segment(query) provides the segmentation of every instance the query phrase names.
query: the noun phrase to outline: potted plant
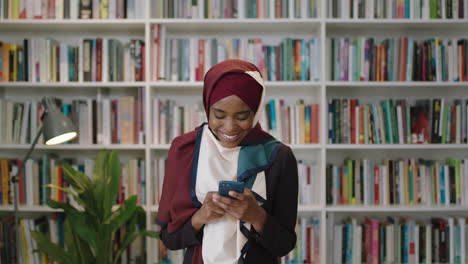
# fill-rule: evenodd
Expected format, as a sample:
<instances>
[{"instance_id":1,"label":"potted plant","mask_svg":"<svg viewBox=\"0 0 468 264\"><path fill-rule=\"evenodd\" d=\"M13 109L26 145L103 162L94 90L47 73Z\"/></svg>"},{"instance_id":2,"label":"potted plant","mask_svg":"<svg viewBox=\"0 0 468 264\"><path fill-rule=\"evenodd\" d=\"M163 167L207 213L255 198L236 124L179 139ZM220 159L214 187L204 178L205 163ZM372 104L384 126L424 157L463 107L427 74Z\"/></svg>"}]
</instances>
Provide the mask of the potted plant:
<instances>
[{"instance_id":1,"label":"potted plant","mask_svg":"<svg viewBox=\"0 0 468 264\"><path fill-rule=\"evenodd\" d=\"M154 231L138 230L137 225L143 226L145 219L145 213L143 208L137 205L137 195L128 197L124 202L115 208L120 186L121 167L117 153L113 151L100 151L96 159L92 178L74 169L69 164L63 164L64 175L72 190L57 186L49 185L49 187L61 190L71 195L80 208L64 203L49 200L47 204L52 208L63 209L66 219L64 226L64 236L65 248L51 242L46 235L38 231L32 231L32 235L37 244L37 251L46 255L49 259L58 263L77 264L105 264L117 263L123 253L135 239L145 236L156 238L158 234ZM126 227L125 235L122 243L116 246L113 242L117 231L124 226Z\"/></svg>"}]
</instances>

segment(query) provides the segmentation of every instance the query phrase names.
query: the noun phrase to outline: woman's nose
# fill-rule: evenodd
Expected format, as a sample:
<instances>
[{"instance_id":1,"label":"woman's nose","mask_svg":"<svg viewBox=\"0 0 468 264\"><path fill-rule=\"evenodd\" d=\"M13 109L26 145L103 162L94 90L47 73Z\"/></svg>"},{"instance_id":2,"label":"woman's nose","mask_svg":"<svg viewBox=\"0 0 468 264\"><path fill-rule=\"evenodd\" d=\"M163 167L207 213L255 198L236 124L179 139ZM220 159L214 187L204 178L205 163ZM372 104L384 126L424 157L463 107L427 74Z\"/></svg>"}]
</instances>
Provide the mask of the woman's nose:
<instances>
[{"instance_id":1,"label":"woman's nose","mask_svg":"<svg viewBox=\"0 0 468 264\"><path fill-rule=\"evenodd\" d=\"M226 132L231 132L235 130L236 126L235 120L234 120L230 118L229 117L226 121L225 126Z\"/></svg>"}]
</instances>

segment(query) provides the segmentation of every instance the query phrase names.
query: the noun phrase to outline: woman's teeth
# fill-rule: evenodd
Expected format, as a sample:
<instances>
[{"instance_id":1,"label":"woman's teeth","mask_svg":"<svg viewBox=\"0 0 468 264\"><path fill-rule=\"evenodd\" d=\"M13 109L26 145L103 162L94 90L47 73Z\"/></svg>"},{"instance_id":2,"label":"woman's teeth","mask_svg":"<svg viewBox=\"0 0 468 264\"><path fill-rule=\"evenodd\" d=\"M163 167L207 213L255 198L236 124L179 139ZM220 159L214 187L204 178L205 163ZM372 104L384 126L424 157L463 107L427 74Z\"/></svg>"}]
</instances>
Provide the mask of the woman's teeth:
<instances>
[{"instance_id":1,"label":"woman's teeth","mask_svg":"<svg viewBox=\"0 0 468 264\"><path fill-rule=\"evenodd\" d=\"M240 134L233 135L229 135L222 133L220 134L226 139L230 141L232 141L236 139L239 135Z\"/></svg>"}]
</instances>

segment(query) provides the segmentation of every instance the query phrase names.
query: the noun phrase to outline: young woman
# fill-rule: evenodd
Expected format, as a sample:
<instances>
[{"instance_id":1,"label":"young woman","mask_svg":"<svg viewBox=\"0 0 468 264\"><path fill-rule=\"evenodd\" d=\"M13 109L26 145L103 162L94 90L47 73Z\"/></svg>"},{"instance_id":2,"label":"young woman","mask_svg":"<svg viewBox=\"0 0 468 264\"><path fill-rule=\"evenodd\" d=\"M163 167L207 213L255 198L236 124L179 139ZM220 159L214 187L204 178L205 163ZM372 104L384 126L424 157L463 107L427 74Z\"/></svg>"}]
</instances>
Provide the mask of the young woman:
<instances>
[{"instance_id":1,"label":"young woman","mask_svg":"<svg viewBox=\"0 0 468 264\"><path fill-rule=\"evenodd\" d=\"M258 121L263 109L265 90L260 72L253 64L240 60L227 60L214 65L205 75L203 95L203 102L209 122L173 140L168 156L161 200L157 220L161 228L160 238L170 250L186 248L184 263L202 263L209 264L232 263L278 263L279 257L286 255L294 248L296 240L295 227L297 215L298 180L296 160L290 148L275 139L262 129ZM232 191L228 194L236 199L225 197L218 194L218 183L223 180L244 182L245 188L243 194Z\"/></svg>"}]
</instances>

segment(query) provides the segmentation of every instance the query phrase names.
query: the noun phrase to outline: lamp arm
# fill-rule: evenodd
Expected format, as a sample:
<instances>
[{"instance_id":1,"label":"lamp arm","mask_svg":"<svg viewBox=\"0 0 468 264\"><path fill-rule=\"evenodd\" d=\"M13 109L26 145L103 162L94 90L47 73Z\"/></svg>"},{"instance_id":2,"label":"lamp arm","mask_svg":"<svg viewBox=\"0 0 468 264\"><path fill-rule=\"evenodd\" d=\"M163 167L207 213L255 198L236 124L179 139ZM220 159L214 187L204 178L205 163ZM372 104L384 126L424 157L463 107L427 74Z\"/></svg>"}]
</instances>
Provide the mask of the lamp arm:
<instances>
[{"instance_id":1,"label":"lamp arm","mask_svg":"<svg viewBox=\"0 0 468 264\"><path fill-rule=\"evenodd\" d=\"M19 167L17 172L15 176L12 177L11 182L13 183L14 199L14 211L15 231L16 245L17 259L17 263L19 263L20 258L20 254L19 250L20 248L20 244L19 240L20 236L18 225L19 227L18 218L18 208L19 200L18 202L19 188L18 183L19 179L19 175L24 171L25 163L29 158L37 143L41 134L42 134L43 130L43 126L41 126L38 131L34 140L31 146L25 156L20 167Z\"/></svg>"},{"instance_id":2,"label":"lamp arm","mask_svg":"<svg viewBox=\"0 0 468 264\"><path fill-rule=\"evenodd\" d=\"M13 184L14 183L18 182L20 173L23 171L24 171L24 162L25 162L30 158L31 154L35 147L39 139L39 138L43 131L43 126L41 126L38 131L34 140L32 144L22 161L23 162L21 167L19 168L17 173L16 174L12 179Z\"/></svg>"}]
</instances>

